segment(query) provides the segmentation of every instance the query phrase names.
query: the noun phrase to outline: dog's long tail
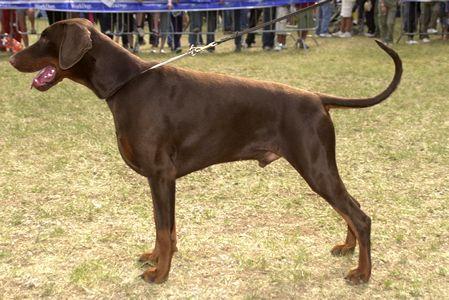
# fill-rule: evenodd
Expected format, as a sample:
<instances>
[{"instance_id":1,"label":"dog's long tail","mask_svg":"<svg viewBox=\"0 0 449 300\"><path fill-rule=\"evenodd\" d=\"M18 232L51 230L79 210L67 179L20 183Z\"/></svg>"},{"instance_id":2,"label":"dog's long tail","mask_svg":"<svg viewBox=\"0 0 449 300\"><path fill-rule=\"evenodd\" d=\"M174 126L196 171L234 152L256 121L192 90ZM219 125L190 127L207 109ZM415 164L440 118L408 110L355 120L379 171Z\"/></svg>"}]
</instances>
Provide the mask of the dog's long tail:
<instances>
[{"instance_id":1,"label":"dog's long tail","mask_svg":"<svg viewBox=\"0 0 449 300\"><path fill-rule=\"evenodd\" d=\"M343 98L335 96L317 93L320 97L322 102L326 109L333 108L360 108L369 107L377 104L381 102L390 96L394 91L397 87L401 79L402 73L403 71L402 66L402 62L398 54L392 49L376 39L376 43L393 59L395 66L395 73L393 79L385 90L379 94L373 97L369 98L363 98L359 99L353 98Z\"/></svg>"}]
</instances>

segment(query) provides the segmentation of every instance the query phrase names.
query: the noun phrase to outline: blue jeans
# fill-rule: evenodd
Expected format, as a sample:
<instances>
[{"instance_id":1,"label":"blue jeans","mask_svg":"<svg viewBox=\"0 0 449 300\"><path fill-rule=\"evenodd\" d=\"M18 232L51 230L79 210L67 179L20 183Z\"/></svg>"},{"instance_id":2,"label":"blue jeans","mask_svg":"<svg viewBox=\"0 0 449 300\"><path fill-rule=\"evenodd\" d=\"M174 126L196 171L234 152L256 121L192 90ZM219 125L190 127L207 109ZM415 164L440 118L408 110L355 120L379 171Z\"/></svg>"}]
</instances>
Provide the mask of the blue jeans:
<instances>
[{"instance_id":1,"label":"blue jeans","mask_svg":"<svg viewBox=\"0 0 449 300\"><path fill-rule=\"evenodd\" d=\"M333 5L329 2L323 4L319 7L318 16L318 25L316 31L316 35L328 33L328 28L332 14L333 10Z\"/></svg>"}]
</instances>

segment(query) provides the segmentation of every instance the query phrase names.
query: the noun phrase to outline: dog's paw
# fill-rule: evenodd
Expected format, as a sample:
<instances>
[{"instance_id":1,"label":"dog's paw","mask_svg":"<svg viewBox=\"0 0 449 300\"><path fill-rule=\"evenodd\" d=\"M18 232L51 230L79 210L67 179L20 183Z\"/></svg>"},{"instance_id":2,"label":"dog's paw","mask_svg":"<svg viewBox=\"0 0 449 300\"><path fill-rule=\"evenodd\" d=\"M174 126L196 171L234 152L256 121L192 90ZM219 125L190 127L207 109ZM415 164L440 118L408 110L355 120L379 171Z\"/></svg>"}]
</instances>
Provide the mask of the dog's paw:
<instances>
[{"instance_id":1,"label":"dog's paw","mask_svg":"<svg viewBox=\"0 0 449 300\"><path fill-rule=\"evenodd\" d=\"M332 255L337 256L343 256L354 253L355 245L350 245L344 244L342 245L337 245L333 247L331 251Z\"/></svg>"},{"instance_id":2,"label":"dog's paw","mask_svg":"<svg viewBox=\"0 0 449 300\"><path fill-rule=\"evenodd\" d=\"M346 275L345 279L346 279L348 283L355 285L363 283L367 283L369 280L370 276L369 272L365 272L357 268L352 270Z\"/></svg>"},{"instance_id":3,"label":"dog's paw","mask_svg":"<svg viewBox=\"0 0 449 300\"><path fill-rule=\"evenodd\" d=\"M155 263L158 261L159 254L158 251L155 251L151 252L141 254L138 260L141 263L146 263L150 262Z\"/></svg>"},{"instance_id":4,"label":"dog's paw","mask_svg":"<svg viewBox=\"0 0 449 300\"><path fill-rule=\"evenodd\" d=\"M168 277L168 273L166 274L161 274L161 272L159 272L157 268L149 268L140 276L143 280L149 283L162 283L166 281Z\"/></svg>"}]
</instances>

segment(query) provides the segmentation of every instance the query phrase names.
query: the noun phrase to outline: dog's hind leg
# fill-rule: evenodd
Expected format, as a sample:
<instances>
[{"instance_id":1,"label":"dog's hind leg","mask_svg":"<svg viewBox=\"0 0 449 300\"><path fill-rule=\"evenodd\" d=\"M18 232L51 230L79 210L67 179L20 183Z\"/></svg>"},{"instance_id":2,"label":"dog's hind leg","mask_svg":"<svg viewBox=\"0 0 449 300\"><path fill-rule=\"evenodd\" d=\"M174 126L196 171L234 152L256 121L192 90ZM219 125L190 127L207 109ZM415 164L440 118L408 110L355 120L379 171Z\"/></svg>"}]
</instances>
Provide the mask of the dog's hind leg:
<instances>
[{"instance_id":1,"label":"dog's hind leg","mask_svg":"<svg viewBox=\"0 0 449 300\"><path fill-rule=\"evenodd\" d=\"M346 243L341 249L350 249L356 246L356 239L359 243L359 258L358 267L350 272L346 277L350 282L355 284L368 281L371 274L370 240L371 220L360 208L358 203L348 193L339 175L335 158L335 135L333 126L329 116L323 116L314 120L310 120L311 129L307 131L307 135L301 134L293 134L295 130L289 130L287 138L283 138L286 144L283 148L284 156L303 177L312 189L326 200L345 220L348 225L348 235Z\"/></svg>"},{"instance_id":2,"label":"dog's hind leg","mask_svg":"<svg viewBox=\"0 0 449 300\"><path fill-rule=\"evenodd\" d=\"M347 233L345 242L343 244L339 244L333 247L331 251L331 253L335 256L342 256L353 253L356 245L356 236L349 225L347 227ZM354 204L355 202L360 209L360 204L353 197L349 195L354 202Z\"/></svg>"}]
</instances>

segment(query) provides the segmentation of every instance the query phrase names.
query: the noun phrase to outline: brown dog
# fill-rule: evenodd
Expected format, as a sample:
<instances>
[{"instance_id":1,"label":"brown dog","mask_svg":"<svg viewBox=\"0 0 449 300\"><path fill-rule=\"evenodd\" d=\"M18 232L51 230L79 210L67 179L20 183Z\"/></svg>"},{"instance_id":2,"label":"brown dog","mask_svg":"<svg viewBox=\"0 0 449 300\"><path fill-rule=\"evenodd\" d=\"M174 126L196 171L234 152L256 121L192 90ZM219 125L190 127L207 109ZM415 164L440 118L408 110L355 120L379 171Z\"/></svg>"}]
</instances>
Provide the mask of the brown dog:
<instances>
[{"instance_id":1,"label":"brown dog","mask_svg":"<svg viewBox=\"0 0 449 300\"><path fill-rule=\"evenodd\" d=\"M343 255L353 251L358 240L360 249L358 266L345 277L352 283L367 282L371 275L370 236L371 219L360 209L359 204L347 191L339 175L335 159L335 132L329 113L329 108L361 108L378 104L389 96L399 84L402 72L401 60L395 51L378 42L379 46L391 56L395 64L395 76L388 88L374 98L358 99L347 99L305 91L279 84L198 72L165 66L152 70L147 70L155 63L148 63L129 53L97 30L87 20L73 19L56 23L46 29L35 44L11 57L10 63L21 72L35 72L41 70L33 81L32 86L41 91L49 89L64 78L69 78L90 88L99 98L106 99L115 121L119 150L126 163L138 173L148 178L151 187L156 228L156 242L153 252L141 255L140 261L157 261L156 267L147 269L142 276L148 282L162 282L167 279L173 254L176 250L175 211L175 179L214 164L240 160L257 160L262 167L281 157L285 158L303 177L314 191L320 195L344 218L348 226L346 242L331 249L334 255Z\"/></svg>"}]
</instances>

